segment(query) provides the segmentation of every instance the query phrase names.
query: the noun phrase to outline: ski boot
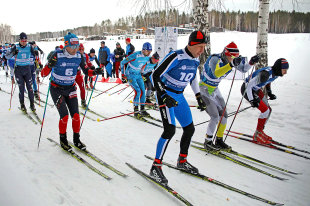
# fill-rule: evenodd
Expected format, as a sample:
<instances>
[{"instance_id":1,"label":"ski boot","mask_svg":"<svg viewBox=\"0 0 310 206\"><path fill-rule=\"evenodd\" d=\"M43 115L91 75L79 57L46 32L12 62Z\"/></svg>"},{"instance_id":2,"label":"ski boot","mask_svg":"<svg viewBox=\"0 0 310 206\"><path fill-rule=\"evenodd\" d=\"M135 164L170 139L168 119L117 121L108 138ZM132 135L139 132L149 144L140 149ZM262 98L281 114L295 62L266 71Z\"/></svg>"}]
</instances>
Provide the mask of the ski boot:
<instances>
[{"instance_id":1,"label":"ski boot","mask_svg":"<svg viewBox=\"0 0 310 206\"><path fill-rule=\"evenodd\" d=\"M264 134L265 133L261 130L256 130L253 136L253 141L258 143L261 144L271 144L271 143L266 137Z\"/></svg>"},{"instance_id":2,"label":"ski boot","mask_svg":"<svg viewBox=\"0 0 310 206\"><path fill-rule=\"evenodd\" d=\"M34 91L34 96L38 101L39 99L38 91Z\"/></svg>"},{"instance_id":3,"label":"ski boot","mask_svg":"<svg viewBox=\"0 0 310 206\"><path fill-rule=\"evenodd\" d=\"M140 112L141 116L146 117L150 117L150 114L145 110L145 106L143 105L141 105Z\"/></svg>"},{"instance_id":4,"label":"ski boot","mask_svg":"<svg viewBox=\"0 0 310 206\"><path fill-rule=\"evenodd\" d=\"M8 72L6 72L6 77L8 77Z\"/></svg>"},{"instance_id":5,"label":"ski boot","mask_svg":"<svg viewBox=\"0 0 310 206\"><path fill-rule=\"evenodd\" d=\"M187 160L187 154L181 154L180 152L179 157L177 161L177 166L178 168L183 170L192 174L198 174L199 172L197 168L190 164Z\"/></svg>"},{"instance_id":6,"label":"ski boot","mask_svg":"<svg viewBox=\"0 0 310 206\"><path fill-rule=\"evenodd\" d=\"M81 105L85 110L87 106L86 104L86 100L81 100Z\"/></svg>"},{"instance_id":7,"label":"ski boot","mask_svg":"<svg viewBox=\"0 0 310 206\"><path fill-rule=\"evenodd\" d=\"M138 106L134 106L134 113L135 111L134 116L135 118L140 119L142 118L142 115L140 114Z\"/></svg>"},{"instance_id":8,"label":"ski boot","mask_svg":"<svg viewBox=\"0 0 310 206\"><path fill-rule=\"evenodd\" d=\"M219 151L220 149L218 145L212 143L214 142L212 140L213 136L211 135L206 135L206 138L204 144L204 148L208 151Z\"/></svg>"},{"instance_id":9,"label":"ski boot","mask_svg":"<svg viewBox=\"0 0 310 206\"><path fill-rule=\"evenodd\" d=\"M30 108L32 112L36 112L36 110L33 102L32 104L31 102L30 107Z\"/></svg>"},{"instance_id":10,"label":"ski boot","mask_svg":"<svg viewBox=\"0 0 310 206\"><path fill-rule=\"evenodd\" d=\"M223 137L217 137L216 144L219 148L223 150L230 151L232 150L232 147L228 145L223 141Z\"/></svg>"},{"instance_id":11,"label":"ski boot","mask_svg":"<svg viewBox=\"0 0 310 206\"><path fill-rule=\"evenodd\" d=\"M86 145L80 141L80 137L79 133L74 133L73 136L73 141L75 146L81 150L86 150Z\"/></svg>"},{"instance_id":12,"label":"ski boot","mask_svg":"<svg viewBox=\"0 0 310 206\"><path fill-rule=\"evenodd\" d=\"M152 166L150 171L150 175L155 181L160 183L166 185L168 184L168 180L167 179L164 175L162 169L162 160L156 159L155 159Z\"/></svg>"},{"instance_id":13,"label":"ski boot","mask_svg":"<svg viewBox=\"0 0 310 206\"><path fill-rule=\"evenodd\" d=\"M272 137L271 137L268 135L262 130L261 132L265 137L268 141L272 141Z\"/></svg>"},{"instance_id":14,"label":"ski boot","mask_svg":"<svg viewBox=\"0 0 310 206\"><path fill-rule=\"evenodd\" d=\"M25 112L26 114L27 110L24 103L20 103L20 107L21 111Z\"/></svg>"},{"instance_id":15,"label":"ski boot","mask_svg":"<svg viewBox=\"0 0 310 206\"><path fill-rule=\"evenodd\" d=\"M67 137L66 133L64 134L60 134L60 144L63 149L70 152L72 149L72 147L68 144Z\"/></svg>"},{"instance_id":16,"label":"ski boot","mask_svg":"<svg viewBox=\"0 0 310 206\"><path fill-rule=\"evenodd\" d=\"M148 108L152 109L153 107L151 100L150 101L149 97L146 98L146 103L148 104L144 105Z\"/></svg>"}]
</instances>

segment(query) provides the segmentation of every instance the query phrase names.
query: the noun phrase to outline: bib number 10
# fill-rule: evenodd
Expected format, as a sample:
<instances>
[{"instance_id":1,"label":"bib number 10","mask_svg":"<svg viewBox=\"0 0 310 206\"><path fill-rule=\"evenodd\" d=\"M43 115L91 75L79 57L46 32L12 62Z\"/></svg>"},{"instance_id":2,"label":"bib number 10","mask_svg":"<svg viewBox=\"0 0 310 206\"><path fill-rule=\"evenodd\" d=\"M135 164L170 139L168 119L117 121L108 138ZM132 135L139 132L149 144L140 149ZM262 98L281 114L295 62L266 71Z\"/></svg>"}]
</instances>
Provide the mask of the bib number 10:
<instances>
[{"instance_id":1,"label":"bib number 10","mask_svg":"<svg viewBox=\"0 0 310 206\"><path fill-rule=\"evenodd\" d=\"M181 75L180 81L184 81L185 79L186 82L190 81L190 79L195 75L192 73L187 73L189 74L182 72L180 73Z\"/></svg>"},{"instance_id":2,"label":"bib number 10","mask_svg":"<svg viewBox=\"0 0 310 206\"><path fill-rule=\"evenodd\" d=\"M73 69L71 68L67 69L66 68L65 74L66 76L70 76L73 75Z\"/></svg>"}]
</instances>

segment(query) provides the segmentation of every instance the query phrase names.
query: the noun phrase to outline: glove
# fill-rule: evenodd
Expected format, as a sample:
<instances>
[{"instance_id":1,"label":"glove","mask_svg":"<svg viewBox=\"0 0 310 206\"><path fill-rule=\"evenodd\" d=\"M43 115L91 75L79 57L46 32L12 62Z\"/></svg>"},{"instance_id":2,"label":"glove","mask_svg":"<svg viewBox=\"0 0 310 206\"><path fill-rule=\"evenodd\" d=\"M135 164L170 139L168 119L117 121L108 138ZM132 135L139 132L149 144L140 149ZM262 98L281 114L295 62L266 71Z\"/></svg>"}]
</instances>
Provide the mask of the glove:
<instances>
[{"instance_id":1,"label":"glove","mask_svg":"<svg viewBox=\"0 0 310 206\"><path fill-rule=\"evenodd\" d=\"M249 101L252 107L254 107L258 108L259 106L260 99L256 98L254 98L254 99Z\"/></svg>"},{"instance_id":2,"label":"glove","mask_svg":"<svg viewBox=\"0 0 310 206\"><path fill-rule=\"evenodd\" d=\"M52 68L56 66L57 62L57 58L55 55L54 57L50 59L48 64L49 68Z\"/></svg>"},{"instance_id":3,"label":"glove","mask_svg":"<svg viewBox=\"0 0 310 206\"><path fill-rule=\"evenodd\" d=\"M202 111L206 110L206 105L201 96L200 92L195 95L196 97L196 99L198 103L198 105L197 109L201 109L199 110Z\"/></svg>"},{"instance_id":4,"label":"glove","mask_svg":"<svg viewBox=\"0 0 310 206\"><path fill-rule=\"evenodd\" d=\"M103 72L102 68L96 68L93 72L94 76L95 75L103 74Z\"/></svg>"},{"instance_id":5,"label":"glove","mask_svg":"<svg viewBox=\"0 0 310 206\"><path fill-rule=\"evenodd\" d=\"M254 64L259 62L260 58L260 56L258 55L254 55L256 56L252 56L249 62L250 65L254 65Z\"/></svg>"},{"instance_id":6,"label":"glove","mask_svg":"<svg viewBox=\"0 0 310 206\"><path fill-rule=\"evenodd\" d=\"M92 65L90 68L91 70L95 70L96 69L95 66Z\"/></svg>"},{"instance_id":7,"label":"glove","mask_svg":"<svg viewBox=\"0 0 310 206\"><path fill-rule=\"evenodd\" d=\"M19 50L16 48L13 53L14 55L14 56L18 54Z\"/></svg>"},{"instance_id":8,"label":"glove","mask_svg":"<svg viewBox=\"0 0 310 206\"><path fill-rule=\"evenodd\" d=\"M146 82L147 81L147 77L143 76L142 77L143 81Z\"/></svg>"},{"instance_id":9,"label":"glove","mask_svg":"<svg viewBox=\"0 0 310 206\"><path fill-rule=\"evenodd\" d=\"M268 95L270 100L275 100L277 98L276 95L272 94L274 93L269 92L267 93Z\"/></svg>"},{"instance_id":10,"label":"glove","mask_svg":"<svg viewBox=\"0 0 310 206\"><path fill-rule=\"evenodd\" d=\"M127 83L127 81L128 81L126 76L123 74L122 75L122 83Z\"/></svg>"},{"instance_id":11,"label":"glove","mask_svg":"<svg viewBox=\"0 0 310 206\"><path fill-rule=\"evenodd\" d=\"M234 58L232 62L230 62L230 66L233 67L237 66L241 63L242 59L241 55L238 57Z\"/></svg>"},{"instance_id":12,"label":"glove","mask_svg":"<svg viewBox=\"0 0 310 206\"><path fill-rule=\"evenodd\" d=\"M163 101L163 102L168 108L175 107L179 104L178 103L175 99L170 96L165 92L161 97L162 97Z\"/></svg>"},{"instance_id":13,"label":"glove","mask_svg":"<svg viewBox=\"0 0 310 206\"><path fill-rule=\"evenodd\" d=\"M40 53L36 50L35 49L34 53L37 57L39 54Z\"/></svg>"}]
</instances>

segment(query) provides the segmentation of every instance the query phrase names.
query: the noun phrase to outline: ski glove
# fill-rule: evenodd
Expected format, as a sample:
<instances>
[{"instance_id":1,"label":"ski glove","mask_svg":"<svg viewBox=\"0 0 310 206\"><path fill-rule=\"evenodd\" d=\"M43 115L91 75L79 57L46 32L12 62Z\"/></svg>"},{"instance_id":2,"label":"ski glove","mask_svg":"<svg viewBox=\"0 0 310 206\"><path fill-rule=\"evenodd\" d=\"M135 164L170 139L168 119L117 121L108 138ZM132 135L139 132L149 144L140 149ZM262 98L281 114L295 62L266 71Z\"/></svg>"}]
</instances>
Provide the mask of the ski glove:
<instances>
[{"instance_id":1,"label":"ski glove","mask_svg":"<svg viewBox=\"0 0 310 206\"><path fill-rule=\"evenodd\" d=\"M103 74L103 70L100 68L96 68L93 72L94 76L95 75Z\"/></svg>"},{"instance_id":2,"label":"ski glove","mask_svg":"<svg viewBox=\"0 0 310 206\"><path fill-rule=\"evenodd\" d=\"M270 100L275 100L277 98L276 95L270 92L266 93L268 94Z\"/></svg>"},{"instance_id":3,"label":"ski glove","mask_svg":"<svg viewBox=\"0 0 310 206\"><path fill-rule=\"evenodd\" d=\"M163 102L168 108L175 107L179 104L178 103L174 98L170 96L165 92L161 97L162 97L163 101Z\"/></svg>"},{"instance_id":4,"label":"ski glove","mask_svg":"<svg viewBox=\"0 0 310 206\"><path fill-rule=\"evenodd\" d=\"M123 74L122 75L122 83L127 83L127 81L128 81L126 76Z\"/></svg>"},{"instance_id":5,"label":"ski glove","mask_svg":"<svg viewBox=\"0 0 310 206\"><path fill-rule=\"evenodd\" d=\"M254 98L254 99L249 101L252 107L254 107L258 108L259 106L260 99L258 98Z\"/></svg>"},{"instance_id":6,"label":"ski glove","mask_svg":"<svg viewBox=\"0 0 310 206\"><path fill-rule=\"evenodd\" d=\"M239 57L234 58L232 62L230 62L230 66L233 67L237 66L241 63L242 59L242 58L241 54Z\"/></svg>"},{"instance_id":7,"label":"ski glove","mask_svg":"<svg viewBox=\"0 0 310 206\"><path fill-rule=\"evenodd\" d=\"M206 105L201 96L200 92L199 92L195 95L196 97L196 99L198 103L198 105L197 109L201 109L199 110L202 111L206 110Z\"/></svg>"},{"instance_id":8,"label":"ski glove","mask_svg":"<svg viewBox=\"0 0 310 206\"><path fill-rule=\"evenodd\" d=\"M51 68L55 67L57 63L57 58L55 55L54 57L50 59L48 63L48 67Z\"/></svg>"},{"instance_id":9,"label":"ski glove","mask_svg":"<svg viewBox=\"0 0 310 206\"><path fill-rule=\"evenodd\" d=\"M254 64L259 62L260 58L260 56L258 55L254 55L256 56L252 56L249 62L250 65L254 65Z\"/></svg>"},{"instance_id":10,"label":"ski glove","mask_svg":"<svg viewBox=\"0 0 310 206\"><path fill-rule=\"evenodd\" d=\"M14 56L18 54L19 50L16 48L13 53Z\"/></svg>"}]
</instances>

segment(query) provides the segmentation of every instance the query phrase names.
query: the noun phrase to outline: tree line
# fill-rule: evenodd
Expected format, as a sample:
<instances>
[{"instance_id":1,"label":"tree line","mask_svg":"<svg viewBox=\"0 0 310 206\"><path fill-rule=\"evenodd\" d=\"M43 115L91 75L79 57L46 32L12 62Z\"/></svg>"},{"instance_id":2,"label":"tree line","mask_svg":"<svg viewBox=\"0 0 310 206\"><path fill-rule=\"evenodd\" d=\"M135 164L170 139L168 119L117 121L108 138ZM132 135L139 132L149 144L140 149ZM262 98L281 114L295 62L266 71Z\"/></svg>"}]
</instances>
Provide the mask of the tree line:
<instances>
[{"instance_id":1,"label":"tree line","mask_svg":"<svg viewBox=\"0 0 310 206\"><path fill-rule=\"evenodd\" d=\"M35 34L29 34L29 39L38 40L48 38L54 38L63 37L69 31L82 36L96 35L103 36L103 35L124 34L132 33L133 29L143 27L150 28L166 26L173 26L177 27L180 25L185 25L193 22L193 17L191 13L180 12L176 9L171 9L167 11L166 10L149 12L133 17L122 17L113 23L110 19L104 20L99 24L97 23L92 26L84 26L76 28L53 32L39 32ZM247 11L249 12L220 11L212 10L209 13L209 22L210 28L215 27L224 28L222 29L246 32L257 32L258 12ZM310 33L310 13L292 12L278 10L276 11L270 12L269 19L269 33ZM12 30L11 26L4 24L0 24L0 40L2 43L15 41L18 36L12 36Z\"/></svg>"}]
</instances>

